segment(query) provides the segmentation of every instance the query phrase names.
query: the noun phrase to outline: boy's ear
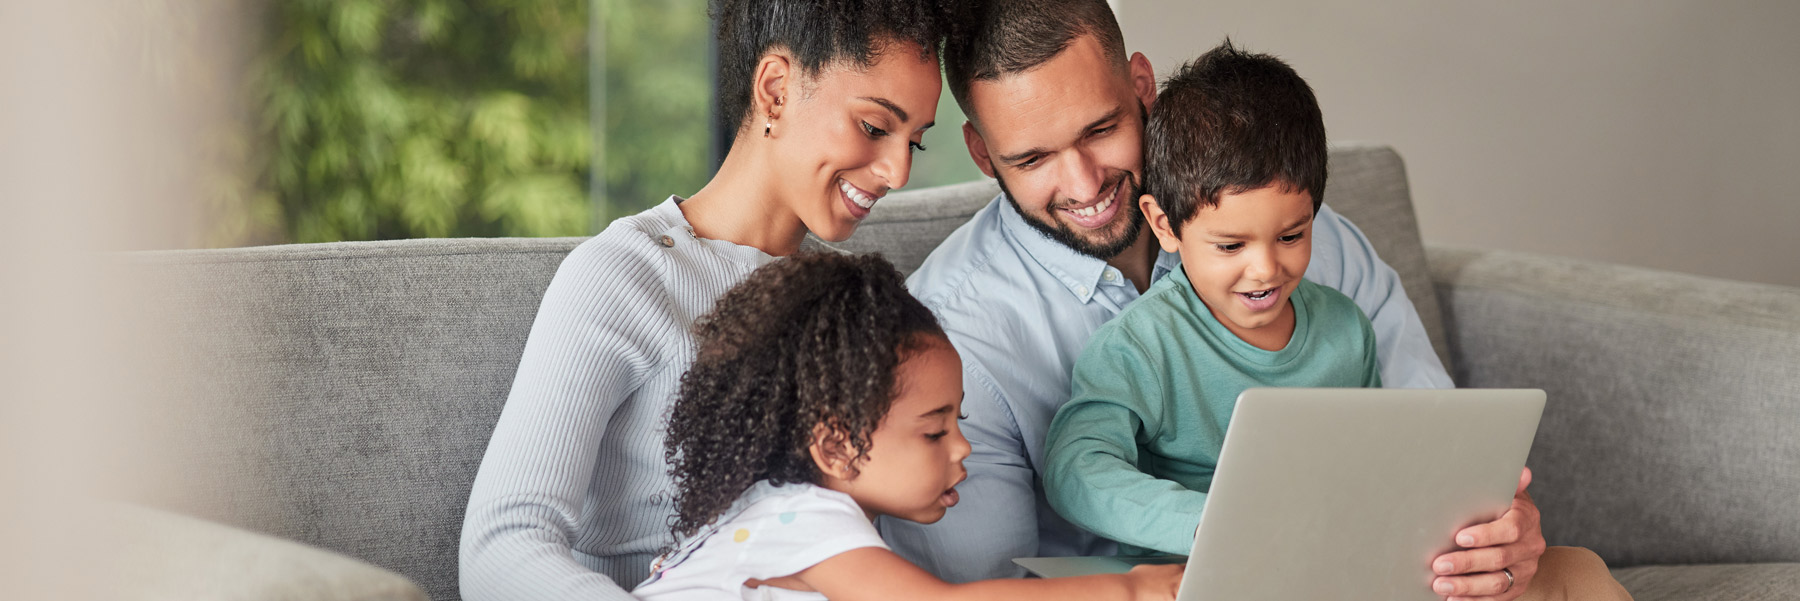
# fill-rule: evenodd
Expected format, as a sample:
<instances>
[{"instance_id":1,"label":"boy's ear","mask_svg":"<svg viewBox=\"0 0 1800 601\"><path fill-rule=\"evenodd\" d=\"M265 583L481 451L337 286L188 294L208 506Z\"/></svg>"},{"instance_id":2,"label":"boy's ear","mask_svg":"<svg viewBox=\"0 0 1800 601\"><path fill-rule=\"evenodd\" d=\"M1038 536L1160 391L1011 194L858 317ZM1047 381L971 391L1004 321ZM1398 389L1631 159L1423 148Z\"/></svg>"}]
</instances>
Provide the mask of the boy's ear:
<instances>
[{"instance_id":1,"label":"boy's ear","mask_svg":"<svg viewBox=\"0 0 1800 601\"><path fill-rule=\"evenodd\" d=\"M1157 203L1151 194L1142 194L1139 199L1140 208L1143 215L1157 239L1161 248L1166 252L1175 253L1180 251L1179 240L1174 230L1174 226L1168 216Z\"/></svg>"},{"instance_id":2,"label":"boy's ear","mask_svg":"<svg viewBox=\"0 0 1800 601\"><path fill-rule=\"evenodd\" d=\"M808 448L810 454L817 467L829 480L847 481L853 479L855 473L851 466L851 457L848 441L840 431L824 423L819 423L813 428L812 441Z\"/></svg>"},{"instance_id":3,"label":"boy's ear","mask_svg":"<svg viewBox=\"0 0 1800 601\"><path fill-rule=\"evenodd\" d=\"M984 140L971 121L965 121L962 127L965 144L972 159L980 170L988 177L994 177L994 170L990 154Z\"/></svg>"}]
</instances>

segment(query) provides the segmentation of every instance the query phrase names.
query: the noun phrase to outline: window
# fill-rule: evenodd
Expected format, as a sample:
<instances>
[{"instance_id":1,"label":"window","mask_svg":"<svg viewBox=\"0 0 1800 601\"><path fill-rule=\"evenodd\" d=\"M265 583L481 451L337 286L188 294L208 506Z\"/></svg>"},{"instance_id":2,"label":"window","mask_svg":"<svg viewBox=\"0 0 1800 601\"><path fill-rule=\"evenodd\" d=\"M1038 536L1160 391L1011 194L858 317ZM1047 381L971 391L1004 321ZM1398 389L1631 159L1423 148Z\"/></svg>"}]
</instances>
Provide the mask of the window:
<instances>
[{"instance_id":1,"label":"window","mask_svg":"<svg viewBox=\"0 0 1800 601\"><path fill-rule=\"evenodd\" d=\"M209 239L211 246L455 236L571 236L596 234L609 220L646 209L670 195L694 192L709 178L722 152L712 117L713 37L706 0L335 0L269 3L248 75L249 111L237 136L221 144L241 156L242 165L214 186L215 225ZM909 189L978 178L960 139L961 115L946 89L939 104L938 126L926 135L928 151L917 155Z\"/></svg>"}]
</instances>

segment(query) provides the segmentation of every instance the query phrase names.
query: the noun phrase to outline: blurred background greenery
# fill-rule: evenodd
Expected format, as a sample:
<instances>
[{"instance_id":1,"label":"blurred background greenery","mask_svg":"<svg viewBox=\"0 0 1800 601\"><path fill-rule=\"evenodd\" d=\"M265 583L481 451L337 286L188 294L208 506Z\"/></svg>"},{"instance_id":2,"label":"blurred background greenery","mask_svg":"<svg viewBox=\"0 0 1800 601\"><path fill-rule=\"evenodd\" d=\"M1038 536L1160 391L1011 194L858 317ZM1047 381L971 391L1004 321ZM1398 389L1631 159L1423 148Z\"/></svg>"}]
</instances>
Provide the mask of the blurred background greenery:
<instances>
[{"instance_id":1,"label":"blurred background greenery","mask_svg":"<svg viewBox=\"0 0 1800 601\"><path fill-rule=\"evenodd\" d=\"M222 142L237 163L215 185L209 246L457 236L564 236L596 234L610 219L640 211L673 194L690 194L702 185L714 169L711 28L705 0L276 0L265 7L246 83L249 107L242 128ZM959 128L963 119L946 91L939 103L938 127L925 138L929 151L918 155L910 189L979 177L963 150Z\"/></svg>"}]
</instances>

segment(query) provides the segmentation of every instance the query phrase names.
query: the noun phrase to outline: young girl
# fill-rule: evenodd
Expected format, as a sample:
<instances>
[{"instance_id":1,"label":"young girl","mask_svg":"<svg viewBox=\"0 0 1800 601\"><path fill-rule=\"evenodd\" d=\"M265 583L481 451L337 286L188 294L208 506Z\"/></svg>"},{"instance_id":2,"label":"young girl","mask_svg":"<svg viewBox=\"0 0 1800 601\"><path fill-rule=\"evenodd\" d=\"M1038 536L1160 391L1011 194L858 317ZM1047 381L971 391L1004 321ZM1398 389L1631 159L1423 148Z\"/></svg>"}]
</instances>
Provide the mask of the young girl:
<instances>
[{"instance_id":1,"label":"young girl","mask_svg":"<svg viewBox=\"0 0 1800 601\"><path fill-rule=\"evenodd\" d=\"M1179 582L1181 566L1142 566L1128 574L1047 580L997 580L955 585L943 582L888 550L871 521L881 515L930 524L958 502L955 486L967 475L960 463L971 451L957 424L962 394L960 360L930 312L906 291L901 275L881 257L802 253L760 268L724 295L696 327L697 358L685 376L668 425L667 452L678 489L672 521L676 547L656 560L649 578L632 593L643 599L1172 599Z\"/></svg>"}]
</instances>

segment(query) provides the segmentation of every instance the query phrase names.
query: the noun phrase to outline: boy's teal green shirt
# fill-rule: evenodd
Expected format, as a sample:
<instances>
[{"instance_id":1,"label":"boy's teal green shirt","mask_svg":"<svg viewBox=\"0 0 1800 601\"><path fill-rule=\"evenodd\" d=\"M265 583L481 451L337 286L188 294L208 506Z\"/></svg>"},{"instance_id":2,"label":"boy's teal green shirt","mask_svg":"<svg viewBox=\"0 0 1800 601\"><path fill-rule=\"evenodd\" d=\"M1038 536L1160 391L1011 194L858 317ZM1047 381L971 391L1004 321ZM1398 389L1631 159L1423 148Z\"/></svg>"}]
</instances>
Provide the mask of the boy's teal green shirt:
<instances>
[{"instance_id":1,"label":"boy's teal green shirt","mask_svg":"<svg viewBox=\"0 0 1800 601\"><path fill-rule=\"evenodd\" d=\"M1265 351L1244 342L1217 320L1193 290L1183 270L1175 270L1095 333L1074 365L1071 400L1059 410L1050 426L1044 486L1051 506L1074 524L1128 546L1174 554L1188 554L1237 396L1251 387L1379 387L1376 341L1369 321L1348 296L1303 279L1291 297L1296 319L1293 337L1281 351Z\"/></svg>"}]
</instances>

